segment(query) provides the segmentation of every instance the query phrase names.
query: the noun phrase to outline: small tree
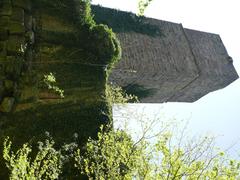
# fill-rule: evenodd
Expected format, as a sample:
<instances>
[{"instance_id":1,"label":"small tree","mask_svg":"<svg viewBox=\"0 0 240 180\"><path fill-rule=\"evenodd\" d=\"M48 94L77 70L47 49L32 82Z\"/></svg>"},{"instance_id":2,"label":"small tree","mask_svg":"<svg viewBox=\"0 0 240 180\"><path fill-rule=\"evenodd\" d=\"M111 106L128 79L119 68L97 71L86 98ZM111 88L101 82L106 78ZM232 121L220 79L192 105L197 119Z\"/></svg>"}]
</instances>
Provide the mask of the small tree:
<instances>
[{"instance_id":1,"label":"small tree","mask_svg":"<svg viewBox=\"0 0 240 180\"><path fill-rule=\"evenodd\" d=\"M132 103L139 102L138 97L134 95L128 94L124 91L121 87L109 84L107 84L106 87L106 96L108 101L111 105L116 104L124 104L132 102Z\"/></svg>"},{"instance_id":2,"label":"small tree","mask_svg":"<svg viewBox=\"0 0 240 180\"><path fill-rule=\"evenodd\" d=\"M138 3L138 14L139 16L143 16L146 9L153 0L139 0Z\"/></svg>"},{"instance_id":3,"label":"small tree","mask_svg":"<svg viewBox=\"0 0 240 180\"><path fill-rule=\"evenodd\" d=\"M30 153L32 152L32 148L27 144L25 144L18 150L14 153L15 152L11 151L12 146L12 142L7 137L4 142L4 147L3 156L6 162L6 165L9 170L9 175L10 179L14 180L25 179L37 180L44 179L58 179L58 178L61 173L62 165L63 165L62 161L62 157L61 153L53 148L54 143L55 142L51 140L47 140L43 143L39 141L39 150L36 155L34 160L30 158Z\"/></svg>"},{"instance_id":4,"label":"small tree","mask_svg":"<svg viewBox=\"0 0 240 180\"><path fill-rule=\"evenodd\" d=\"M172 132L165 131L155 135L156 141L154 144L147 141L146 130L141 137L135 143L125 131L119 130L112 130L108 132L104 132L102 128L98 135L98 140L89 139L86 146L86 150L82 153L79 149L76 154L76 167L79 169L80 173L87 175L89 179L95 179L99 180L106 179L135 179L140 180L144 179L148 180L155 179L163 180L186 179L190 180L201 179L218 179L223 180L227 179L234 180L240 178L240 161L228 159L223 152L215 152L214 148L214 137L205 137L197 139L189 140L186 142L183 141L184 133L181 134L178 142L174 145L173 141L177 139L173 137Z\"/></svg>"}]
</instances>

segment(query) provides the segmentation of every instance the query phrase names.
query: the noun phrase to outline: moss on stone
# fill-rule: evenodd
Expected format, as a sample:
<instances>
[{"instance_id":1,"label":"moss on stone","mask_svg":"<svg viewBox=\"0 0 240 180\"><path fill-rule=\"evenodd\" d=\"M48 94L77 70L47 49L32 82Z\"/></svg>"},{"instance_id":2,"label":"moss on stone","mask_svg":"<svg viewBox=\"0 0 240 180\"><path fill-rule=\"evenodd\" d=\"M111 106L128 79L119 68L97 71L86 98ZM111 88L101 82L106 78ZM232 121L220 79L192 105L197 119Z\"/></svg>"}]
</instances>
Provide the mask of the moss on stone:
<instances>
[{"instance_id":1,"label":"moss on stone","mask_svg":"<svg viewBox=\"0 0 240 180\"><path fill-rule=\"evenodd\" d=\"M99 126L111 122L111 107L107 101L105 92L108 75L113 65L120 57L120 45L113 32L106 26L102 25L98 25L94 22L91 14L90 3L83 0L78 2L73 0L35 0L33 6L33 18L37 19L37 27L35 32L35 44L29 44L28 47L34 47L32 62L28 62L26 52L20 53L16 53L22 43L26 42L26 37L23 41L20 39L11 37L7 45L7 50L11 55L6 60L9 64L4 64L5 74L9 80L15 80L17 83L17 90L12 94L16 95L16 102L11 113L0 113L0 141L1 143L6 136L10 136L14 144L19 146L28 141L33 144L40 140L47 130L52 135L57 145L73 141L73 136L76 132L79 138L78 143L82 146L90 136L95 138L97 134ZM56 78L56 85L64 90L64 94L65 98L58 98L49 92L46 87L42 86L43 75L53 73ZM0 178L4 176L4 163L0 157ZM2 145L0 142L0 149L2 149Z\"/></svg>"},{"instance_id":2,"label":"moss on stone","mask_svg":"<svg viewBox=\"0 0 240 180\"><path fill-rule=\"evenodd\" d=\"M5 97L2 102L0 106L0 110L3 112L7 113L11 111L13 107L15 99L12 97Z\"/></svg>"}]
</instances>

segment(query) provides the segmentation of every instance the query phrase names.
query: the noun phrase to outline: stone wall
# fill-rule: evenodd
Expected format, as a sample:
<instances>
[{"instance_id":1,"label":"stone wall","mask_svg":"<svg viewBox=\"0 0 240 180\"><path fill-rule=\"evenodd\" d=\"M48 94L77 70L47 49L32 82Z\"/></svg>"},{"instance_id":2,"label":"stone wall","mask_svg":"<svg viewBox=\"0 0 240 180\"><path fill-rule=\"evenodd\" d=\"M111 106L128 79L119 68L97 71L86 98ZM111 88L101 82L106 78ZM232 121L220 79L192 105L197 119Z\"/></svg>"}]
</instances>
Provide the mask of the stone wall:
<instances>
[{"instance_id":1,"label":"stone wall","mask_svg":"<svg viewBox=\"0 0 240 180\"><path fill-rule=\"evenodd\" d=\"M215 34L202 32L188 29L185 29L184 31L189 42L196 60L196 63L200 70L200 76L194 81L179 91L173 96L168 101L183 101L190 102L194 101L211 92L225 87L238 78L237 74L232 63L233 62L232 58L228 54L219 35Z\"/></svg>"},{"instance_id":2,"label":"stone wall","mask_svg":"<svg viewBox=\"0 0 240 180\"><path fill-rule=\"evenodd\" d=\"M111 121L111 107L108 103L105 91L108 71L107 67L112 63L112 59L118 59L119 47L115 38L106 27L93 24L87 24L85 11L86 6L85 1L81 1L69 0L64 1L54 0L49 1L41 0L34 0L33 5L29 4L27 0L0 0L0 154L2 154L4 140L8 135L13 143L15 148L21 147L23 143L29 142L34 146L45 137L45 132L49 133L56 143L56 147L65 143L76 142L82 147L86 142L89 137L96 138L100 126L105 124ZM55 85L59 88L64 90L64 98L57 93L44 82L44 77L50 73L54 75L56 79ZM0 156L0 179L9 179L7 170L2 156ZM107 58L101 58L107 54ZM77 9L82 12L73 11ZM98 44L98 51L95 49Z\"/></svg>"},{"instance_id":3,"label":"stone wall","mask_svg":"<svg viewBox=\"0 0 240 180\"><path fill-rule=\"evenodd\" d=\"M170 101L173 102L193 102L210 92L223 88L238 78L238 76L233 66L231 57L228 54L219 35L209 33L186 29L179 24L148 18L140 18L131 13L101 7L93 6L96 21L106 23L116 31L122 47L122 60L117 64L110 77L110 81L124 88L128 92L129 88L133 92L134 87L140 87L146 91L152 91L148 96L143 96L140 100L145 103L158 103ZM123 16L122 20L127 22L139 22L146 31L141 31L141 27L136 30L134 26L127 24L128 28L124 28L124 22L118 24L114 22L119 21ZM152 27L160 30L160 34L149 33ZM112 17L107 20L102 17ZM145 29L150 28L149 32Z\"/></svg>"},{"instance_id":4,"label":"stone wall","mask_svg":"<svg viewBox=\"0 0 240 180\"><path fill-rule=\"evenodd\" d=\"M12 109L16 101L21 101L30 98L32 94L29 92L23 97L24 92L28 86L32 86L32 78L28 76L31 69L31 64L33 56L34 34L34 19L31 14L31 6L29 1L25 0L19 1L21 0L10 1L12 0L2 0L0 6L0 71L0 111L5 112L10 112Z\"/></svg>"},{"instance_id":5,"label":"stone wall","mask_svg":"<svg viewBox=\"0 0 240 180\"><path fill-rule=\"evenodd\" d=\"M135 33L119 33L118 36L122 46L123 54L122 59L113 71L109 80L121 86L129 88L133 85L139 85L154 92L154 96L147 97L141 100L143 102L165 102L178 90L190 83L194 79L199 76L199 72L198 67L195 62L194 57L190 48L187 40L183 34L183 30L182 25L163 21L153 20L152 19L151 24L158 25L161 29L162 36L154 37L149 37L151 36Z\"/></svg>"}]
</instances>

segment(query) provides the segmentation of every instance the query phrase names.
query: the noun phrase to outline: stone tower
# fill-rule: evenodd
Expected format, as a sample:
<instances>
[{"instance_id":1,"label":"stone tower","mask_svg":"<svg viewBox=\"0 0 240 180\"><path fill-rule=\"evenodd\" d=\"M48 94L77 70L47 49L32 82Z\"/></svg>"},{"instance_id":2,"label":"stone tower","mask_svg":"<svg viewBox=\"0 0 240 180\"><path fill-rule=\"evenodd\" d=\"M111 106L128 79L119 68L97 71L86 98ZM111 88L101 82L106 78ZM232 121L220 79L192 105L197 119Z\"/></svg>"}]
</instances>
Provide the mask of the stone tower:
<instances>
[{"instance_id":1,"label":"stone tower","mask_svg":"<svg viewBox=\"0 0 240 180\"><path fill-rule=\"evenodd\" d=\"M116 32L122 47L122 59L112 72L110 79L113 83L123 87L128 93L135 93L140 96L141 102L150 103L173 102L193 102L197 100L208 93L225 87L238 78L237 74L232 63L232 59L228 54L226 49L219 35L184 28L181 24L148 18L142 18L130 13L97 6L93 6L93 11L97 22L107 24Z\"/></svg>"}]
</instances>

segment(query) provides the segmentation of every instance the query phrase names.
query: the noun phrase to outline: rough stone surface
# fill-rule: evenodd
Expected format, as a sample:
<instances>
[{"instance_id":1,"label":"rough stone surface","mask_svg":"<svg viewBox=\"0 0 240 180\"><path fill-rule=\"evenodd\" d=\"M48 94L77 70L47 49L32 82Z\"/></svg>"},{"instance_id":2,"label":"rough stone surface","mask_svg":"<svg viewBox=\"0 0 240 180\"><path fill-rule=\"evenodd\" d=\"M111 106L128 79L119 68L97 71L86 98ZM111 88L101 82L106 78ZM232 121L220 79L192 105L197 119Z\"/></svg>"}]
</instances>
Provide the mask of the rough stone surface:
<instances>
[{"instance_id":1,"label":"rough stone surface","mask_svg":"<svg viewBox=\"0 0 240 180\"><path fill-rule=\"evenodd\" d=\"M0 106L1 113L2 112L10 112L11 111L14 104L14 100L15 101L13 97L5 97L2 102Z\"/></svg>"},{"instance_id":2,"label":"rough stone surface","mask_svg":"<svg viewBox=\"0 0 240 180\"><path fill-rule=\"evenodd\" d=\"M225 87L238 78L237 74L232 63L232 58L228 54L219 35L215 34L208 33L187 29L185 29L186 36L189 42L196 60L196 63L200 70L200 76L195 80L179 91L170 98L169 101L175 101L176 99L179 101L184 101L191 102L196 100L208 93Z\"/></svg>"},{"instance_id":3,"label":"rough stone surface","mask_svg":"<svg viewBox=\"0 0 240 180\"><path fill-rule=\"evenodd\" d=\"M147 97L142 98L140 102L149 103L158 103L170 101L173 102L193 102L197 100L208 93L225 87L238 78L238 75L233 66L231 57L228 54L219 35L209 33L186 29L179 24L144 17L143 22L151 26L158 27L161 31L161 35L153 36L139 32L135 32L130 30L123 32L116 32L121 43L123 54L122 59L112 72L110 80L114 83L124 87L130 88L137 85L143 87L148 90L153 90L153 93ZM113 10L106 8L102 8L103 11L96 11L95 16L104 16L103 14L107 12L106 17L114 14L112 21L119 19L117 15L126 16L130 13Z\"/></svg>"},{"instance_id":4,"label":"rough stone surface","mask_svg":"<svg viewBox=\"0 0 240 180\"><path fill-rule=\"evenodd\" d=\"M26 70L29 70L30 64L32 60L31 54L34 42L34 35L32 27L32 17L29 11L31 6L28 0L15 0L13 1L8 0L1 1L0 14L0 86L0 105L2 102L4 106L0 109L0 113L2 111L6 112L11 111L12 108L9 107L11 103L16 103L7 97L12 97L16 100L21 95L19 86L21 78L23 78Z\"/></svg>"}]
</instances>

